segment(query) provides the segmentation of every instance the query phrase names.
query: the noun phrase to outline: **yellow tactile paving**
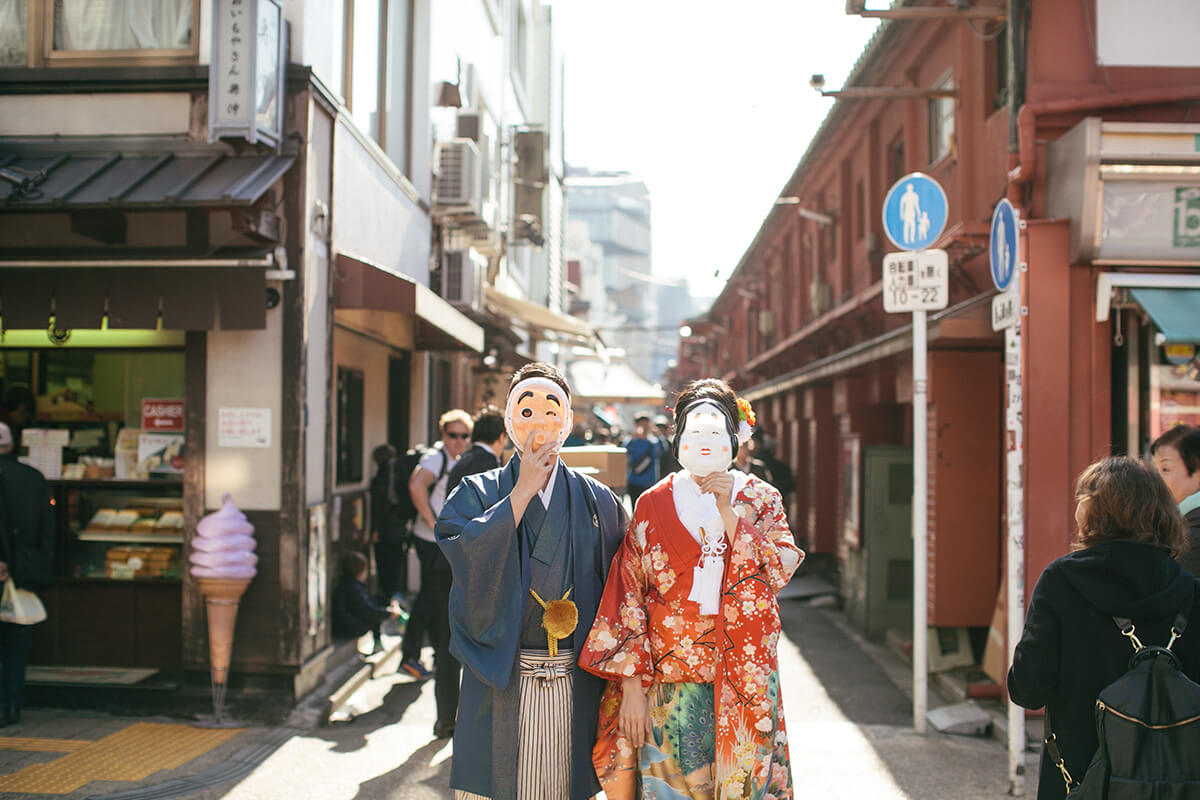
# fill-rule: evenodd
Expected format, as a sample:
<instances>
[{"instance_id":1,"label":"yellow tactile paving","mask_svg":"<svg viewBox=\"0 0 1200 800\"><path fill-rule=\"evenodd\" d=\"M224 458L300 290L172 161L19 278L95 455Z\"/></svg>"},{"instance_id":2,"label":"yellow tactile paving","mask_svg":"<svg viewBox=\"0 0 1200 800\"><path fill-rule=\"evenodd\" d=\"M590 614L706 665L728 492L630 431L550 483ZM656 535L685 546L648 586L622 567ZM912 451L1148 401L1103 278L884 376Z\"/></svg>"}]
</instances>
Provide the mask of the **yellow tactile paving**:
<instances>
[{"instance_id":1,"label":"yellow tactile paving","mask_svg":"<svg viewBox=\"0 0 1200 800\"><path fill-rule=\"evenodd\" d=\"M0 791L52 794L67 794L92 781L139 781L158 771L176 768L202 755L240 733L243 729L204 729L187 726L151 723L138 723L94 742L87 742L70 754L50 762L28 766L10 775L0 777Z\"/></svg>"},{"instance_id":2,"label":"yellow tactile paving","mask_svg":"<svg viewBox=\"0 0 1200 800\"><path fill-rule=\"evenodd\" d=\"M95 743L85 740L73 740L11 737L0 737L0 750L11 750L29 752L58 752L69 753L77 751Z\"/></svg>"}]
</instances>

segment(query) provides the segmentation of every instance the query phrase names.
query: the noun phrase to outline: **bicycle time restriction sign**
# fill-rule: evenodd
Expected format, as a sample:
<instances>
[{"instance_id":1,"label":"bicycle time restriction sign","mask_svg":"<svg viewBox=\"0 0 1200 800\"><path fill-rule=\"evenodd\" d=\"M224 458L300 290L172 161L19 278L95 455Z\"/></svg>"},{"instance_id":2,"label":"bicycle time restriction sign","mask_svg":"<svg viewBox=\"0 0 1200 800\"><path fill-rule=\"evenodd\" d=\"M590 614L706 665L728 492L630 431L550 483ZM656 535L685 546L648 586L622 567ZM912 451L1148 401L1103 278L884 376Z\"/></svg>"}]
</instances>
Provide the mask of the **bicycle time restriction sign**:
<instances>
[{"instance_id":1,"label":"bicycle time restriction sign","mask_svg":"<svg viewBox=\"0 0 1200 800\"><path fill-rule=\"evenodd\" d=\"M944 309L948 303L948 257L945 250L930 250L908 251L885 254L883 261L883 301L885 311L891 313Z\"/></svg>"}]
</instances>

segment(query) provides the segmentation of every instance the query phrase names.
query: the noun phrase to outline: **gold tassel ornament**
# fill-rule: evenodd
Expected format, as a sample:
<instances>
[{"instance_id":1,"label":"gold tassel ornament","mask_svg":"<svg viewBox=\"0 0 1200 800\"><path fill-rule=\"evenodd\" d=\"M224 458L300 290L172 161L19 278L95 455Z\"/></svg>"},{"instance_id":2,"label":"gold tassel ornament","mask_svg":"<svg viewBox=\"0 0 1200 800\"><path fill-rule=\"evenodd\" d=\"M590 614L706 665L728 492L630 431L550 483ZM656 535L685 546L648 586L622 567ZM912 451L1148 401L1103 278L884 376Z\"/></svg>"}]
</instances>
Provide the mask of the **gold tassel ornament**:
<instances>
[{"instance_id":1,"label":"gold tassel ornament","mask_svg":"<svg viewBox=\"0 0 1200 800\"><path fill-rule=\"evenodd\" d=\"M558 641L571 635L574 631L578 624L578 610L575 604L567 599L571 593L573 586L567 590L562 599L545 602L532 587L529 592L544 610L542 621L542 626L547 632L548 651L550 657L556 656L558 651Z\"/></svg>"}]
</instances>

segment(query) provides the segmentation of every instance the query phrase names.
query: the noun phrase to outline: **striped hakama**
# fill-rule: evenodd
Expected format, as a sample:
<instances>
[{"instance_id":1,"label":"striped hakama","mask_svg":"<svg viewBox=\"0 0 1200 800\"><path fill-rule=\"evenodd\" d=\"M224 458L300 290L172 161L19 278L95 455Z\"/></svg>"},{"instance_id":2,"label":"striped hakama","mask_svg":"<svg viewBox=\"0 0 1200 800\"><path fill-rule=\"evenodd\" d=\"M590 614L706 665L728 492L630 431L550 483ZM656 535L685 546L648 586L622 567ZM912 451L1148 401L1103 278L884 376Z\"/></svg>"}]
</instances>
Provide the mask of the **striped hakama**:
<instances>
[{"instance_id":1,"label":"striped hakama","mask_svg":"<svg viewBox=\"0 0 1200 800\"><path fill-rule=\"evenodd\" d=\"M551 658L545 650L522 650L519 655L520 701L518 731L517 800L569 800L570 793L571 737L571 719L573 707L573 690L574 654L569 650ZM481 795L455 790L455 800L490 800Z\"/></svg>"}]
</instances>

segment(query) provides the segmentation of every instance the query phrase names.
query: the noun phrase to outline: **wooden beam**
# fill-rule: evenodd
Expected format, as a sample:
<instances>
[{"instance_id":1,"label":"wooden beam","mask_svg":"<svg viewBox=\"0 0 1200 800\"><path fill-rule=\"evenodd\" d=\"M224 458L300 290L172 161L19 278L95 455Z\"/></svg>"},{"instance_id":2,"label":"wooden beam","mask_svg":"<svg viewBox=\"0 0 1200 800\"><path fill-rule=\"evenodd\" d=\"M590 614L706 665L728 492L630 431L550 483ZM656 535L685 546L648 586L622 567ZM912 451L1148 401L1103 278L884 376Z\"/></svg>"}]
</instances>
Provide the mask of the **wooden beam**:
<instances>
[{"instance_id":1,"label":"wooden beam","mask_svg":"<svg viewBox=\"0 0 1200 800\"><path fill-rule=\"evenodd\" d=\"M913 99L957 97L959 93L957 89L943 89L912 87L849 87L841 90L820 92L822 96L846 99L875 99L879 98L900 99Z\"/></svg>"},{"instance_id":2,"label":"wooden beam","mask_svg":"<svg viewBox=\"0 0 1200 800\"><path fill-rule=\"evenodd\" d=\"M962 9L929 7L908 7L906 8L880 9L876 10L864 9L857 11L856 15L867 18L926 21L950 19L981 19L1002 21L1006 19L1006 10L1000 7L979 7Z\"/></svg>"}]
</instances>

